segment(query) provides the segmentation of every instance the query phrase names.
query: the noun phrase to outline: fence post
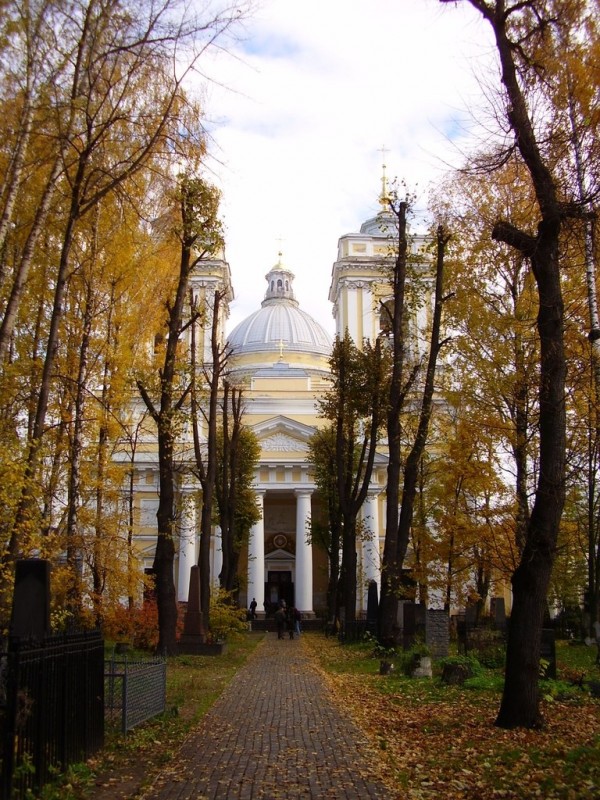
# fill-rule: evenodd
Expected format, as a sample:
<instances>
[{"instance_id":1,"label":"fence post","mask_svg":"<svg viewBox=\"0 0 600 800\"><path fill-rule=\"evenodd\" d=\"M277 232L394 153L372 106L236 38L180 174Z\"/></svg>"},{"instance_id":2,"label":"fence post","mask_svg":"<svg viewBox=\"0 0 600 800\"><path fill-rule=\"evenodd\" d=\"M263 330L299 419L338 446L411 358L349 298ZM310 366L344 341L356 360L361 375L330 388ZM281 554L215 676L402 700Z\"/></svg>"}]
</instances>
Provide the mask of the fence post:
<instances>
[{"instance_id":1,"label":"fence post","mask_svg":"<svg viewBox=\"0 0 600 800\"><path fill-rule=\"evenodd\" d=\"M128 702L128 667L127 656L125 653L124 660L123 687L122 698L122 732L127 734L128 724L127 716Z\"/></svg>"}]
</instances>

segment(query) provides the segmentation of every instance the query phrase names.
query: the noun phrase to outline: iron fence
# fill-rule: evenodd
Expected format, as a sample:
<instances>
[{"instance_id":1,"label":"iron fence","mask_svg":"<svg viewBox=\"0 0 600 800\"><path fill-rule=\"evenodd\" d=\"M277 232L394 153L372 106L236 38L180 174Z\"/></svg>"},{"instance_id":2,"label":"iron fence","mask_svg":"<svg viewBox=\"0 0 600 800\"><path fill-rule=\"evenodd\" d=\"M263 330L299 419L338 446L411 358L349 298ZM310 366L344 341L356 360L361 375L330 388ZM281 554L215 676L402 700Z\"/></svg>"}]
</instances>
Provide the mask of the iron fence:
<instances>
[{"instance_id":1,"label":"iron fence","mask_svg":"<svg viewBox=\"0 0 600 800\"><path fill-rule=\"evenodd\" d=\"M163 712L166 704L166 661L160 658L139 660L125 658L118 660L114 658L106 662L105 671L105 703L107 719L120 722L122 732L125 733L137 725Z\"/></svg>"},{"instance_id":2,"label":"iron fence","mask_svg":"<svg viewBox=\"0 0 600 800\"><path fill-rule=\"evenodd\" d=\"M7 650L2 655L3 686L0 696L5 702L1 710L4 733L0 773L3 798L23 798L29 789L39 789L58 771L64 770L69 764L84 760L101 748L104 741L104 646L100 631L54 635L36 641L11 636Z\"/></svg>"},{"instance_id":3,"label":"iron fence","mask_svg":"<svg viewBox=\"0 0 600 800\"><path fill-rule=\"evenodd\" d=\"M358 642L362 641L367 633L376 636L377 632L377 627L376 622L363 619L359 619L354 621L344 621L341 625L338 636L340 643L353 642Z\"/></svg>"}]
</instances>

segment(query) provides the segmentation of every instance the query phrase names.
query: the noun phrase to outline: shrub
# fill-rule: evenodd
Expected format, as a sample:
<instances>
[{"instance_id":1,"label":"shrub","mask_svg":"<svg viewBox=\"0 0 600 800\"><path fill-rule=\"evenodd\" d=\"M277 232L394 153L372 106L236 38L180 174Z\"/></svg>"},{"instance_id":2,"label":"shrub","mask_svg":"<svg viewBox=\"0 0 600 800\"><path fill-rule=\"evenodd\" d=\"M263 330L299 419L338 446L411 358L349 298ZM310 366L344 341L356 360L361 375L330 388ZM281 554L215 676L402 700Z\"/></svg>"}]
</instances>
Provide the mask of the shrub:
<instances>
[{"instance_id":1,"label":"shrub","mask_svg":"<svg viewBox=\"0 0 600 800\"><path fill-rule=\"evenodd\" d=\"M211 591L210 614L210 636L213 641L221 641L247 630L247 610L239 607L233 599L232 594L219 588Z\"/></svg>"},{"instance_id":2,"label":"shrub","mask_svg":"<svg viewBox=\"0 0 600 800\"><path fill-rule=\"evenodd\" d=\"M130 642L135 648L143 650L153 651L158 643L158 612L156 602L153 598L145 601L142 605L131 608L122 604L116 604L106 611L103 628L104 636L109 640Z\"/></svg>"}]
</instances>

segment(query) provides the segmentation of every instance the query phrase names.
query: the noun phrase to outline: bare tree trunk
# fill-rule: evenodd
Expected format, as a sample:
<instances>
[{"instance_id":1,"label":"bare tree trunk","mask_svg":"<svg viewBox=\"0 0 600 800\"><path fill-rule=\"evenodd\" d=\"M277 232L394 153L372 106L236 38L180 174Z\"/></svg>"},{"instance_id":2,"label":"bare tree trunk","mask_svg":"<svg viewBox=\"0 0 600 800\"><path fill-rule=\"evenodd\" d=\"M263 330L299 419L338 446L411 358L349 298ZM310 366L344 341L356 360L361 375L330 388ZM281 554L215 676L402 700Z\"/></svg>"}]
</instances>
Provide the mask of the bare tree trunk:
<instances>
[{"instance_id":1,"label":"bare tree trunk","mask_svg":"<svg viewBox=\"0 0 600 800\"><path fill-rule=\"evenodd\" d=\"M400 484L402 471L401 454L401 412L404 401L403 385L404 379L404 360L405 344L403 340L403 329L408 251L407 230L407 202L401 202L397 211L398 235L398 252L393 272L392 289L394 306L391 326L393 353L392 373L389 390L389 408L387 418L388 460L386 492L386 529L382 563L381 586L381 598L379 610L379 635L382 642L391 645L395 642L397 634L397 611L400 587L400 571L397 563Z\"/></svg>"},{"instance_id":2,"label":"bare tree trunk","mask_svg":"<svg viewBox=\"0 0 600 800\"><path fill-rule=\"evenodd\" d=\"M191 251L195 238L188 231L194 224L189 217L189 199L186 195L186 189L182 187L181 208L183 227L179 275L174 304L169 306L168 335L163 366L160 372L161 382L160 405L156 408L144 385L138 381L138 388L149 412L157 425L159 472L159 503L157 513L157 540L153 566L159 623L158 652L171 655L177 651L176 628L178 614L173 570L174 566L176 525L175 488L175 460L176 416L187 396L189 387L176 400L177 350L183 327L183 314L189 279L192 270Z\"/></svg>"},{"instance_id":3,"label":"bare tree trunk","mask_svg":"<svg viewBox=\"0 0 600 800\"><path fill-rule=\"evenodd\" d=\"M222 571L219 577L221 587L229 592L235 588L239 559L239 544L236 540L236 513L238 501L238 475L240 454L239 450L242 420L242 391L230 385L228 381L224 381L223 389L222 446L220 476L215 488L219 510L223 559Z\"/></svg>"},{"instance_id":4,"label":"bare tree trunk","mask_svg":"<svg viewBox=\"0 0 600 800\"><path fill-rule=\"evenodd\" d=\"M515 538L518 552L521 556L525 545L530 515L529 507L528 474L529 430L529 424L528 403L530 387L524 360L521 337L517 335L515 346L516 385L514 399L515 442L513 448L516 473L515 487L517 506Z\"/></svg>"},{"instance_id":5,"label":"bare tree trunk","mask_svg":"<svg viewBox=\"0 0 600 800\"><path fill-rule=\"evenodd\" d=\"M405 462L401 509L397 535L396 570L402 569L409 543L419 472L419 467L426 445L433 405L435 376L438 355L444 342L440 341L443 302L444 304L443 289L445 248L449 240L447 233L439 226L437 232L436 284L434 295L434 307L428 361L421 405L418 429L411 449Z\"/></svg>"},{"instance_id":6,"label":"bare tree trunk","mask_svg":"<svg viewBox=\"0 0 600 800\"><path fill-rule=\"evenodd\" d=\"M511 41L509 31L514 13L519 21L526 10L533 10L533 3L526 0L507 9L506 0L468 0L485 18L494 32L501 69L501 79L506 91L506 118L515 136L516 146L530 175L540 216L535 236L524 232L505 222L497 222L492 231L492 238L515 248L530 261L538 289L539 305L537 328L540 341L540 383L539 390L540 422L539 471L535 497L521 559L512 577L513 601L508 636L504 691L496 724L502 728L539 727L543 721L540 711L538 681L542 628L549 582L556 552L556 546L565 493L565 477L566 419L564 394L566 369L564 346L564 309L560 279L559 240L564 211L559 202L554 177L540 151L525 99L519 83L516 60L521 52L520 45ZM533 24L543 25L545 21L533 11Z\"/></svg>"},{"instance_id":7,"label":"bare tree trunk","mask_svg":"<svg viewBox=\"0 0 600 800\"><path fill-rule=\"evenodd\" d=\"M385 389L384 366L384 356L381 340L377 340L372 348L367 343L361 352L346 333L344 339L336 341L332 358L335 363L336 381L334 408L330 416L334 421L336 473L336 484L341 523L342 564L339 584L342 596L340 602L344 606L346 622L354 622L356 615L357 578L356 571L357 559L356 546L358 514L367 496L372 473L381 421Z\"/></svg>"},{"instance_id":8,"label":"bare tree trunk","mask_svg":"<svg viewBox=\"0 0 600 800\"><path fill-rule=\"evenodd\" d=\"M204 378L208 387L208 408L202 411L207 427L205 452L200 445L199 428L199 406L196 387L195 352L192 357L193 382L192 387L192 423L194 431L194 443L196 472L202 487L202 498L200 542L198 562L200 577L200 601L205 625L208 629L210 622L210 549L212 534L213 509L217 471L217 431L218 399L221 382L227 359L227 350L221 346L219 325L220 321L220 305L224 296L223 292L216 290L213 297L212 313L210 333L211 337L211 364L203 364Z\"/></svg>"}]
</instances>

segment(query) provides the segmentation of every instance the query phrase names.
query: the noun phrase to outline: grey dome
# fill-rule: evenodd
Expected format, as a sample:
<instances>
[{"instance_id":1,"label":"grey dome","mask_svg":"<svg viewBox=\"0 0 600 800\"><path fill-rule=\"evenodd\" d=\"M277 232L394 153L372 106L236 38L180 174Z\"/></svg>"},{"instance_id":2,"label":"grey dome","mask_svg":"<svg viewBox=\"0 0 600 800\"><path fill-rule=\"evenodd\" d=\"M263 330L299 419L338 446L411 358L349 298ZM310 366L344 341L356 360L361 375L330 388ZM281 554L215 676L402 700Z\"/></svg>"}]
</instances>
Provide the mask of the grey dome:
<instances>
[{"instance_id":1,"label":"grey dome","mask_svg":"<svg viewBox=\"0 0 600 800\"><path fill-rule=\"evenodd\" d=\"M275 352L279 355L289 352L298 352L329 356L332 348L332 339L326 330L308 314L302 311L294 297L292 286L294 275L279 262L265 277L268 282L268 288L260 308L236 326L228 337L234 356L255 352Z\"/></svg>"}]
</instances>

